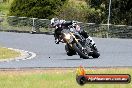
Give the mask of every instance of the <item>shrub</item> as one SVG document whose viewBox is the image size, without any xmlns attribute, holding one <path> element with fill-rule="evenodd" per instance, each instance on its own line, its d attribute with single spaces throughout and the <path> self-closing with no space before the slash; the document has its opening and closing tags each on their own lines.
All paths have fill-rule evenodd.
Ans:
<svg viewBox="0 0 132 88">
<path fill-rule="evenodd" d="M 52 18 L 55 14 L 56 16 L 57 10 L 58 12 L 67 0 L 14 0 L 12 4 L 11 5 L 10 11 L 9 15 L 20 16 L 18 17 L 23 16 L 28 17 L 43 18 Z"/>
</svg>

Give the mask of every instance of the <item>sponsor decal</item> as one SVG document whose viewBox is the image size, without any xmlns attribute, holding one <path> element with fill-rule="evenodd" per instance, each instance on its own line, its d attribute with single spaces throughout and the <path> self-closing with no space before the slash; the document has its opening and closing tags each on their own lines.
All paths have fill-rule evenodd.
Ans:
<svg viewBox="0 0 132 88">
<path fill-rule="evenodd" d="M 131 76 L 128 74 L 86 74 L 86 73 L 85 69 L 81 66 L 77 69 L 76 78 L 76 80 L 79 85 L 83 85 L 87 83 L 89 84 L 90 83 L 107 83 L 111 84 L 115 83 L 113 84 L 118 83 L 119 85 L 119 83 L 123 84 L 121 83 L 130 83 L 131 79 Z"/>
</svg>

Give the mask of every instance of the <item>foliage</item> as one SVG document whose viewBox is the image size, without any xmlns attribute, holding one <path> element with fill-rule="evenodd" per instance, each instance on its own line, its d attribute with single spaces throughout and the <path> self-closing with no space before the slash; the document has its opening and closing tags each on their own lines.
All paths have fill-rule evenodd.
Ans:
<svg viewBox="0 0 132 88">
<path fill-rule="evenodd" d="M 50 18 L 54 16 L 55 14 L 56 16 L 56 12 L 60 10 L 61 6 L 63 6 L 63 4 L 68 0 L 14 0 L 11 6 L 9 15 L 20 16 L 18 17 L 22 16 L 29 17 L 44 18 Z"/>
<path fill-rule="evenodd" d="M 132 20 L 131 22 L 132 18 L 132 6 L 131 8 L 132 4 L 132 1 L 130 0 L 112 0 L 111 9 L 111 18 L 110 22 L 113 24 L 123 24 L 132 25 Z M 87 4 L 90 5 L 91 8 L 95 8 L 97 12 L 98 8 L 100 11 L 101 16 L 100 16 L 102 20 L 101 21 L 106 23 L 108 15 L 109 0 L 86 0 Z M 98 13 L 97 16 L 99 16 Z"/>
<path fill-rule="evenodd" d="M 113 3 L 112 6 L 112 11 L 111 16 L 112 14 L 111 19 L 112 17 L 112 23 L 117 24 L 115 23 L 124 24 L 132 25 L 132 0 L 115 0 L 111 2 Z"/>
<path fill-rule="evenodd" d="M 34 17 L 43 19 L 44 18 L 51 18 L 56 16 L 63 19 L 70 20 L 76 20 L 84 22 L 101 23 L 107 23 L 108 12 L 109 0 L 14 0 L 14 1 L 11 6 L 10 13 L 9 15 L 19 16 Z M 113 24 L 121 24 L 132 25 L 132 5 L 132 1 L 130 0 L 112 0 L 111 13 L 110 23 Z"/>
<path fill-rule="evenodd" d="M 0 3 L 0 15 L 7 15 L 9 12 L 10 4 L 11 4 L 13 0 L 5 0 L 4 2 Z"/>
<path fill-rule="evenodd" d="M 62 18 L 68 20 L 76 20 L 85 22 L 86 21 L 87 11 L 88 9 L 86 4 L 85 6 L 85 4 L 81 2 L 77 3 L 77 0 L 76 2 L 73 0 L 68 0 L 70 1 L 66 4 L 65 5 L 58 13 L 60 15 L 56 15 L 60 18 Z"/>
</svg>

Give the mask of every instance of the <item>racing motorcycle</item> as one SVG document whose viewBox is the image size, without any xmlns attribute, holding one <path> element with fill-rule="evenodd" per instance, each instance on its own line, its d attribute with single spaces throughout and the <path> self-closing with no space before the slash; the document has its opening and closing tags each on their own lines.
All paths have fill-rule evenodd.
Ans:
<svg viewBox="0 0 132 88">
<path fill-rule="evenodd" d="M 70 56 L 78 54 L 80 57 L 80 58 L 87 59 L 90 57 L 88 56 L 92 56 L 93 58 L 97 58 L 101 55 L 100 54 L 95 44 L 93 44 L 95 45 L 91 44 L 91 40 L 90 39 L 86 39 L 81 35 L 79 33 L 71 24 L 69 27 L 68 25 L 68 29 L 63 29 L 61 33 L 60 39 L 62 40 L 62 43 L 65 43 L 65 49 L 68 56 Z"/>
</svg>

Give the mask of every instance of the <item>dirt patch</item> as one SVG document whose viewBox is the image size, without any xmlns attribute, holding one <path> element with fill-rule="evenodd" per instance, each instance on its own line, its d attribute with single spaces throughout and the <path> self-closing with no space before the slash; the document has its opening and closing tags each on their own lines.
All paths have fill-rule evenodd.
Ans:
<svg viewBox="0 0 132 88">
<path fill-rule="evenodd" d="M 71 73 L 76 71 L 76 69 L 7 69 L 5 70 L 1 69 L 0 71 L 0 75 L 9 75 L 7 74 L 16 75 L 25 75 L 38 74 L 46 74 L 47 73 L 52 74 L 56 73 L 54 74 L 63 74 L 71 72 Z"/>
</svg>

